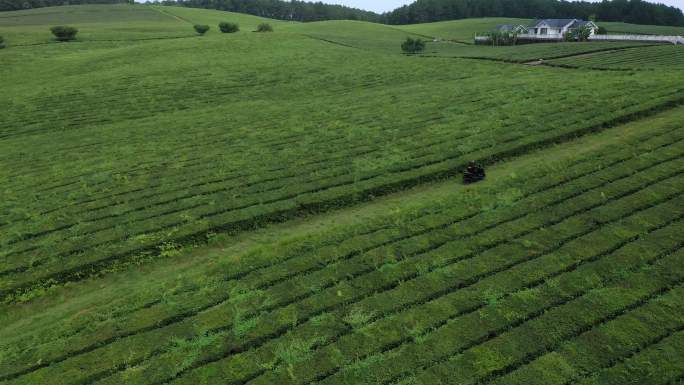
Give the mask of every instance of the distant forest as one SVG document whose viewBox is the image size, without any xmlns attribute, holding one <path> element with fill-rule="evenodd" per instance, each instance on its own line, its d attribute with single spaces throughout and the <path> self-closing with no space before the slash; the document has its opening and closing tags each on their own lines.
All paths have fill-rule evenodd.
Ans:
<svg viewBox="0 0 684 385">
<path fill-rule="evenodd" d="M 640 0 L 605 0 L 599 3 L 580 1 L 575 2 L 554 0 L 418 0 L 411 4 L 397 9 L 384 15 L 385 22 L 391 24 L 409 24 L 478 17 L 550 18 L 573 18 L 590 19 L 601 21 L 677 26 L 684 26 L 684 15 L 681 10 L 675 7 L 651 3 Z"/>
<path fill-rule="evenodd" d="M 197 8 L 205 8 L 244 13 L 264 17 L 283 20 L 301 21 L 344 20 L 359 20 L 377 22 L 383 22 L 383 16 L 372 12 L 339 5 L 326 4 L 319 2 L 268 0 L 163 0 L 160 4 L 183 6 Z"/>
<path fill-rule="evenodd" d="M 0 0 L 0 11 L 8 11 L 56 6 L 86 4 L 104 4 L 127 3 L 133 3 L 133 0 Z"/>
<path fill-rule="evenodd" d="M 152 2 L 156 4 L 182 6 L 194 8 L 202 8 L 244 13 L 264 17 L 283 20 L 304 21 L 339 20 L 345 19 L 378 22 L 384 22 L 383 16 L 373 12 L 337 5 L 301 1 L 263 0 L 165 0 Z M 65 5 L 90 4 L 134 3 L 134 0 L 0 0 L 0 11 L 6 11 Z"/>
<path fill-rule="evenodd" d="M 549 0 L 417 0 L 413 3 L 383 14 L 337 5 L 326 4 L 318 2 L 271 0 L 163 0 L 157 4 L 213 9 L 243 13 L 283 20 L 304 21 L 337 20 L 341 19 L 358 20 L 392 24 L 410 24 L 478 17 L 553 18 L 579 18 L 600 21 L 614 21 L 641 24 L 684 26 L 684 15 L 679 8 L 637 0 L 604 0 L 598 3 L 583 1 Z M 130 3 L 134 0 L 0 0 L 0 11 L 24 9 L 68 4 L 105 3 Z"/>
</svg>

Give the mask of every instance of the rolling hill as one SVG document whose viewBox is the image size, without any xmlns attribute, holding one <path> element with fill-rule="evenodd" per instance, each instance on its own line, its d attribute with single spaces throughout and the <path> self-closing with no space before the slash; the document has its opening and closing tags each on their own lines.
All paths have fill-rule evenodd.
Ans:
<svg viewBox="0 0 684 385">
<path fill-rule="evenodd" d="M 615 43 L 572 43 L 493 47 L 458 43 L 505 20 L 479 19 L 396 27 L 356 21 L 286 22 L 221 11 L 145 5 L 88 5 L 0 13 L 0 32 L 9 47 L 0 50 L 0 106 L 0 312 L 0 384 L 568 384 L 679 383 L 684 375 L 684 290 L 683 217 L 684 87 L 681 47 Z M 402 55 L 398 46 L 408 36 L 446 39 L 428 45 L 423 55 Z M 462 185 L 460 175 L 470 160 L 487 166 L 487 180 L 473 185 Z M 59 23 L 80 28 L 76 41 L 58 44 L 48 30 Z M 216 25 L 223 21 L 240 23 L 240 33 L 222 35 Z M 252 33 L 260 23 L 271 23 L 274 33 Z M 210 24 L 207 35 L 197 36 L 193 24 Z"/>
</svg>

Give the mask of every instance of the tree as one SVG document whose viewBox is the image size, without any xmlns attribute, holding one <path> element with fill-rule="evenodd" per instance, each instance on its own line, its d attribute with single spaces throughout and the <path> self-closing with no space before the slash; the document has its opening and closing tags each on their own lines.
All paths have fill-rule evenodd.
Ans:
<svg viewBox="0 0 684 385">
<path fill-rule="evenodd" d="M 5 48 L 4 37 L 0 36 L 0 49 L 1 49 Z"/>
<path fill-rule="evenodd" d="M 581 26 L 577 28 L 572 31 L 572 38 L 577 41 L 581 42 L 585 42 L 588 41 L 592 31 L 590 27 L 585 25 L 586 26 Z"/>
<path fill-rule="evenodd" d="M 420 39 L 414 39 L 409 37 L 402 43 L 401 48 L 403 52 L 409 54 L 413 54 L 421 52 L 425 49 L 425 42 Z"/>
<path fill-rule="evenodd" d="M 512 45 L 516 45 L 518 41 L 518 36 L 517 32 L 513 31 L 494 31 L 488 34 L 489 41 L 492 45 L 499 46 Z"/>
<path fill-rule="evenodd" d="M 596 33 L 600 35 L 607 35 L 608 33 L 607 29 L 606 28 L 601 26 L 602 27 L 598 27 L 598 29 Z"/>
<path fill-rule="evenodd" d="M 239 31 L 239 25 L 236 23 L 224 22 L 219 23 L 219 28 L 222 33 L 235 33 Z"/>
<path fill-rule="evenodd" d="M 258 25 L 256 32 L 273 32 L 273 28 L 270 24 L 266 23 L 262 23 Z"/>
<path fill-rule="evenodd" d="M 211 28 L 207 25 L 194 25 L 194 28 L 197 33 L 201 35 L 203 35 Z"/>
<path fill-rule="evenodd" d="M 51 28 L 51 31 L 58 41 L 69 41 L 74 40 L 78 32 L 78 29 L 68 26 L 56 26 Z"/>
</svg>

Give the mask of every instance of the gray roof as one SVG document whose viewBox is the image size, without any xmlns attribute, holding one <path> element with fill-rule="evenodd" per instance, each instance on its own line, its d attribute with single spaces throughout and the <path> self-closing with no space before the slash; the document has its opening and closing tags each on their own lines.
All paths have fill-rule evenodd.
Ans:
<svg viewBox="0 0 684 385">
<path fill-rule="evenodd" d="M 572 28 L 578 28 L 589 24 L 593 22 L 577 19 L 579 20 L 575 20 L 573 24 L 569 27 Z"/>
<path fill-rule="evenodd" d="M 522 25 L 506 24 L 501 24 L 503 25 L 497 25 L 495 29 L 496 30 L 502 32 L 507 32 L 514 31 L 520 28 L 524 30 L 526 30 L 527 27 L 526 27 Z"/>
<path fill-rule="evenodd" d="M 575 21 L 577 19 L 542 19 L 540 20 L 536 20 L 529 26 L 532 27 L 536 27 L 541 24 L 544 23 L 548 25 L 552 28 L 562 28 L 571 23 Z"/>
</svg>

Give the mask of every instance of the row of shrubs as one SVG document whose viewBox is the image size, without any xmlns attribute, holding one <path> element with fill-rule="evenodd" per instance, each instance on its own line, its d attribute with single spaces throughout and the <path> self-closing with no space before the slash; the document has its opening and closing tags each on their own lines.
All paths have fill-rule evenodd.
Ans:
<svg viewBox="0 0 684 385">
<path fill-rule="evenodd" d="M 68 26 L 55 26 L 50 29 L 52 33 L 58 41 L 68 41 L 75 40 L 76 36 L 79 32 L 77 28 Z M 221 22 L 219 26 L 220 31 L 224 33 L 234 33 L 240 31 L 239 24 L 227 22 Z M 270 24 L 262 23 L 257 28 L 256 32 L 273 32 L 273 28 Z M 201 35 L 205 34 L 211 28 L 207 25 L 195 25 L 194 27 L 195 31 Z M 4 38 L 0 35 L 0 49 L 5 48 L 5 43 Z"/>
<path fill-rule="evenodd" d="M 219 25 L 219 30 L 223 33 L 237 33 L 240 29 L 238 24 L 229 22 L 221 22 Z M 263 23 L 259 24 L 255 32 L 273 32 L 273 27 L 267 23 Z M 194 25 L 194 29 L 198 34 L 203 35 L 210 30 L 210 26 L 206 25 Z"/>
</svg>

